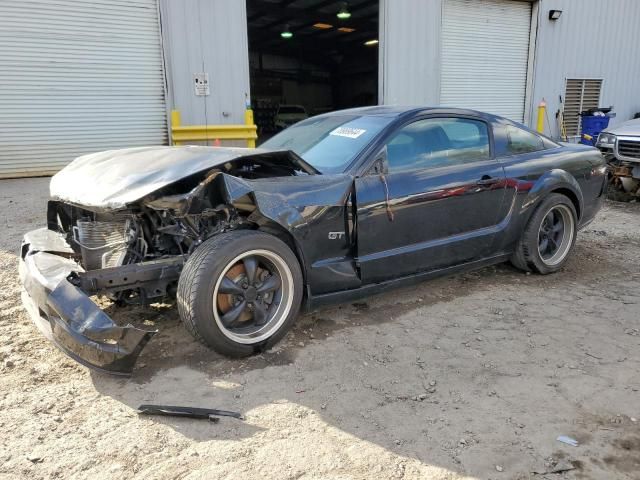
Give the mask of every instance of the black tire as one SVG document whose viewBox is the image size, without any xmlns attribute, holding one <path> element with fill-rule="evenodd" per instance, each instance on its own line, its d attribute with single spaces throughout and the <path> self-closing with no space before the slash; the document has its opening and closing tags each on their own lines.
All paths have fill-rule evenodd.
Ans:
<svg viewBox="0 0 640 480">
<path fill-rule="evenodd" d="M 562 268 L 567 261 L 574 246 L 577 234 L 577 215 L 575 207 L 569 198 L 562 194 L 554 193 L 544 199 L 538 206 L 530 218 L 524 231 L 511 258 L 511 262 L 515 267 L 525 271 L 530 271 L 542 274 L 548 274 L 556 272 Z M 560 231 L 553 233 L 546 233 L 554 231 L 559 223 L 562 223 L 561 237 L 550 240 L 551 235 L 559 235 Z M 550 217 L 553 221 L 558 218 L 558 222 L 549 228 Z M 555 255 L 553 253 L 553 247 L 559 242 Z"/>
<path fill-rule="evenodd" d="M 233 357 L 243 357 L 265 350 L 281 339 L 296 320 L 302 299 L 303 283 L 300 265 L 296 256 L 284 242 L 274 236 L 251 230 L 240 230 L 221 234 L 211 238 L 198 247 L 185 264 L 178 282 L 177 301 L 180 317 L 188 331 L 197 339 L 222 354 Z M 246 322 L 238 322 L 238 316 L 233 322 L 240 325 L 225 327 L 222 320 L 227 316 L 220 311 L 218 298 L 228 292 L 218 293 L 223 289 L 231 270 L 234 266 L 244 272 L 246 280 L 238 280 L 246 291 L 242 294 L 228 294 L 240 308 L 242 302 L 249 306 L 243 307 L 242 315 L 251 315 L 252 328 L 244 327 Z M 258 269 L 263 276 L 262 280 L 255 280 L 257 286 L 273 275 L 281 280 L 280 290 L 274 291 L 270 304 L 265 303 L 269 293 L 255 295 L 258 289 L 254 288 L 252 300 L 242 297 L 248 290 L 248 265 L 240 263 L 253 258 L 258 259 L 252 269 L 254 278 Z M 262 320 L 267 323 L 262 326 L 256 316 L 259 303 L 262 307 Z M 256 329 L 253 333 L 239 333 Z M 237 306 L 229 306 L 230 310 L 235 310 Z M 270 319 L 268 311 L 275 315 Z M 242 254 L 247 256 L 236 261 Z M 270 267 L 276 274 L 271 274 Z M 249 288 L 253 288 L 253 280 Z"/>
</svg>

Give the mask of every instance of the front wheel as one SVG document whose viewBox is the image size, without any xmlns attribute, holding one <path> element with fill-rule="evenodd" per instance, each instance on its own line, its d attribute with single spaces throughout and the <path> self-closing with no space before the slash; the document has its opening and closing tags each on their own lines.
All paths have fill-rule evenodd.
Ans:
<svg viewBox="0 0 640 480">
<path fill-rule="evenodd" d="M 179 314 L 186 327 L 194 336 L 221 354 L 237 357 L 246 356 L 269 347 L 281 339 L 294 322 L 302 300 L 302 274 L 298 260 L 289 247 L 278 238 L 260 232 L 244 230 L 225 233 L 214 237 L 203 243 L 187 261 L 179 279 L 177 299 Z"/>
<path fill-rule="evenodd" d="M 511 260 L 515 267 L 528 271 L 534 271 L 541 274 L 547 274 L 556 272 L 564 266 L 575 243 L 577 232 L 577 217 L 576 210 L 570 199 L 563 195 L 555 193 L 550 195 L 542 201 L 531 217 L 524 231 Z"/>
</svg>

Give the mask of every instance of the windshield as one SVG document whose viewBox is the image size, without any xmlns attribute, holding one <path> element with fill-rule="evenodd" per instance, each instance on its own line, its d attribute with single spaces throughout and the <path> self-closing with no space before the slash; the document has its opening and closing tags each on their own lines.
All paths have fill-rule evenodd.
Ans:
<svg viewBox="0 0 640 480">
<path fill-rule="evenodd" d="M 274 150 L 291 150 L 322 173 L 343 173 L 353 160 L 370 142 L 377 135 L 392 121 L 394 117 L 382 117 L 351 115 L 331 115 L 311 118 L 291 126 L 261 145 L 261 147 Z"/>
</svg>

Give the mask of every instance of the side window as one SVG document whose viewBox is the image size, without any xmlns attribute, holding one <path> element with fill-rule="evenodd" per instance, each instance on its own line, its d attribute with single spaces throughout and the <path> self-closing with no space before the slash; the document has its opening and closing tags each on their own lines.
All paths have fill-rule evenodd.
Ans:
<svg viewBox="0 0 640 480">
<path fill-rule="evenodd" d="M 394 135 L 387 145 L 387 156 L 390 172 L 421 168 L 432 168 L 469 163 L 490 159 L 489 140 L 487 126 L 484 122 L 470 119 L 458 118 L 431 118 L 414 122 L 404 127 Z"/>
<path fill-rule="evenodd" d="M 545 149 L 543 138 L 535 134 L 511 125 L 505 125 L 506 143 L 506 155 L 514 155 L 539 151 Z"/>
</svg>

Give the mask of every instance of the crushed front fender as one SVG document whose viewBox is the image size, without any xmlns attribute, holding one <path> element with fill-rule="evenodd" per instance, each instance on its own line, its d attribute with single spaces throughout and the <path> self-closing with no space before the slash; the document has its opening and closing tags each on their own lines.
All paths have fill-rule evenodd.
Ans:
<svg viewBox="0 0 640 480">
<path fill-rule="evenodd" d="M 75 272 L 81 272 L 82 268 L 72 259 L 73 252 L 62 235 L 47 229 L 31 231 L 24 237 L 21 250 L 19 270 L 23 289 L 23 302 L 32 319 L 45 336 L 66 354 L 83 365 L 102 372 L 118 375 L 130 375 L 141 351 L 157 331 L 140 329 L 132 325 L 119 326 L 104 312 L 79 288 L 69 282 L 68 277 Z"/>
</svg>

